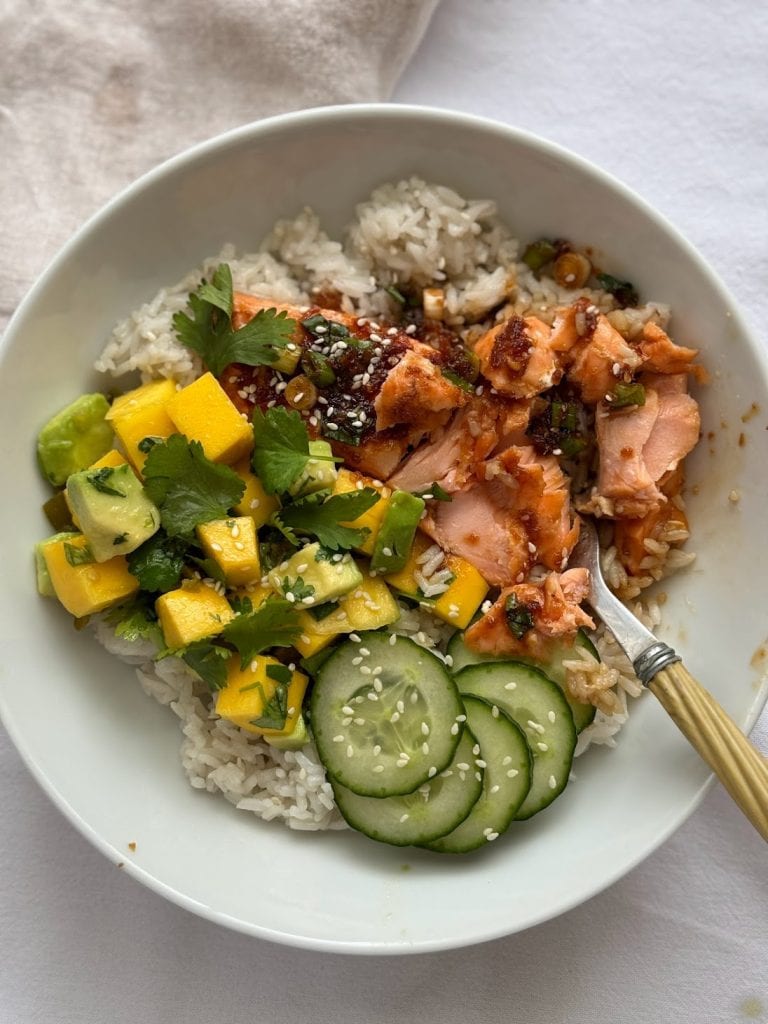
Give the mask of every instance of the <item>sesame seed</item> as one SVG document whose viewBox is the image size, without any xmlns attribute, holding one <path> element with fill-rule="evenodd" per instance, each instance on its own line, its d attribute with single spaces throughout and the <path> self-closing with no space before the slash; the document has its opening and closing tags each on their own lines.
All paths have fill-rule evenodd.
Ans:
<svg viewBox="0 0 768 1024">
<path fill-rule="evenodd" d="M 415 704 L 418 702 L 419 696 L 418 692 L 414 690 L 410 695 L 409 699 L 411 704 Z"/>
<path fill-rule="evenodd" d="M 545 731 L 543 726 L 536 722 L 532 720 L 528 720 L 527 725 L 532 729 L 541 734 Z"/>
<path fill-rule="evenodd" d="M 474 756 L 478 756 L 480 753 L 480 746 L 477 744 L 475 744 L 472 749 L 472 752 Z"/>
<path fill-rule="evenodd" d="M 385 766 L 382 764 L 378 764 L 380 765 L 376 765 L 373 769 L 374 773 L 381 773 L 385 770 Z"/>
<path fill-rule="evenodd" d="M 352 758 L 354 754 L 354 748 L 352 745 L 348 745 L 346 751 L 347 756 L 348 758 Z"/>
<path fill-rule="evenodd" d="M 493 705 L 491 709 L 491 713 L 493 718 L 498 718 L 500 713 L 499 710 L 498 706 L 494 705 Z"/>
<path fill-rule="evenodd" d="M 286 599 L 291 603 L 294 603 L 296 600 L 295 596 L 292 592 L 288 591 L 285 595 Z"/>
<path fill-rule="evenodd" d="M 424 720 L 421 724 L 421 731 L 423 736 L 428 736 L 430 731 L 428 724 Z"/>
<path fill-rule="evenodd" d="M 356 643 L 360 643 L 361 639 L 359 635 L 355 633 L 350 633 L 349 635 L 349 639 Z"/>
<path fill-rule="evenodd" d="M 360 673 L 366 675 L 371 675 L 371 669 L 370 667 L 365 665 L 361 665 L 359 669 Z"/>
<path fill-rule="evenodd" d="M 431 766 L 428 771 L 428 778 L 432 778 L 437 774 L 437 770 L 435 766 Z"/>
<path fill-rule="evenodd" d="M 421 749 L 423 754 L 426 755 L 429 753 L 429 745 L 426 741 L 422 745 Z"/>
<path fill-rule="evenodd" d="M 383 689 L 383 684 L 379 678 L 374 678 L 373 683 L 374 689 L 377 693 L 381 693 Z"/>
<path fill-rule="evenodd" d="M 460 762 L 462 763 L 457 763 L 456 767 L 461 771 L 469 771 L 470 767 L 469 764 L 468 764 L 464 762 Z"/>
<path fill-rule="evenodd" d="M 406 327 L 405 332 L 406 334 L 411 335 L 415 334 L 416 332 L 416 326 L 413 324 L 411 324 Z"/>
<path fill-rule="evenodd" d="M 346 705 L 342 707 L 342 712 L 343 714 L 352 715 L 353 713 L 353 709 L 348 705 Z"/>
<path fill-rule="evenodd" d="M 214 541 L 211 545 L 212 550 L 219 552 L 221 552 L 223 547 L 219 544 L 215 542 Z"/>
<path fill-rule="evenodd" d="M 537 742 L 536 746 L 540 751 L 545 752 L 549 749 L 548 745 L 545 743 L 541 742 Z"/>
<path fill-rule="evenodd" d="M 344 735 L 340 734 L 333 737 L 333 742 L 337 743 L 338 742 L 343 742 L 345 738 Z"/>
<path fill-rule="evenodd" d="M 390 718 L 390 722 L 392 723 L 396 723 L 400 718 L 400 714 L 398 711 L 394 711 L 396 712 L 393 712 Z"/>
<path fill-rule="evenodd" d="M 450 731 L 453 736 L 457 735 L 459 731 L 459 727 L 458 723 L 454 723 L 451 727 Z"/>
<path fill-rule="evenodd" d="M 487 841 L 491 842 L 495 840 L 499 837 L 499 833 L 495 831 L 490 831 L 486 836 Z"/>
<path fill-rule="evenodd" d="M 249 507 L 252 509 L 257 509 L 260 505 L 260 500 L 255 498 L 250 501 L 250 503 Z"/>
<path fill-rule="evenodd" d="M 360 650 L 361 655 L 365 656 L 369 656 L 370 654 L 370 650 L 365 647 L 361 647 Z"/>
<path fill-rule="evenodd" d="M 358 656 L 354 658 L 353 658 L 351 662 L 352 666 L 357 666 L 361 664 L 363 660 L 362 657 Z"/>
<path fill-rule="evenodd" d="M 466 714 L 459 714 L 461 715 L 457 715 L 455 721 L 460 722 L 466 722 L 467 718 Z"/>
<path fill-rule="evenodd" d="M 554 711 L 550 710 L 547 715 L 548 719 L 553 724 L 556 720 L 556 714 Z"/>
<path fill-rule="evenodd" d="M 477 767 L 485 769 L 487 766 L 487 764 L 485 760 L 478 758 L 475 760 L 475 764 Z"/>
<path fill-rule="evenodd" d="M 250 671 L 254 673 L 257 671 L 258 665 L 258 659 L 253 659 L 250 663 Z"/>
<path fill-rule="evenodd" d="M 361 726 L 365 724 L 365 719 L 361 717 L 357 717 L 353 719 L 353 721 L 355 725 Z"/>
<path fill-rule="evenodd" d="M 402 715 L 405 711 L 405 703 L 401 700 L 397 700 L 396 705 L 397 711 Z"/>
<path fill-rule="evenodd" d="M 381 752 L 381 746 L 377 744 L 373 748 L 373 752 L 374 756 L 378 756 Z"/>
<path fill-rule="evenodd" d="M 394 646 L 396 644 L 397 640 L 397 635 L 393 633 L 390 637 L 389 642 L 390 646 Z"/>
<path fill-rule="evenodd" d="M 500 788 L 498 784 L 494 784 L 490 789 L 490 794 L 494 794 L 498 792 Z"/>
<path fill-rule="evenodd" d="M 506 766 L 510 764 L 512 762 L 512 758 L 509 754 L 503 758 L 502 762 L 502 766 Z"/>
<path fill-rule="evenodd" d="M 548 780 L 548 784 L 551 789 L 555 789 L 557 785 L 557 783 L 556 779 L 554 775 L 550 775 Z"/>
<path fill-rule="evenodd" d="M 343 719 L 342 720 L 342 725 L 346 727 L 347 727 L 352 724 L 353 719 L 351 718 L 353 717 L 347 717 Z"/>
<path fill-rule="evenodd" d="M 517 685 L 517 683 L 513 681 L 511 681 L 506 684 L 505 683 L 504 689 L 510 691 L 516 689 Z"/>
<path fill-rule="evenodd" d="M 479 771 L 474 772 L 475 778 L 478 782 L 482 782 L 483 776 L 481 772 Z"/>
<path fill-rule="evenodd" d="M 512 778 L 516 777 L 519 773 L 517 769 L 509 769 L 506 773 L 507 777 Z"/>
<path fill-rule="evenodd" d="M 399 820 L 401 824 L 408 820 L 409 816 L 410 815 L 406 812 L 401 815 Z"/>
<path fill-rule="evenodd" d="M 375 702 L 379 701 L 378 700 L 378 695 L 372 690 L 367 693 L 367 697 L 370 701 Z"/>
</svg>

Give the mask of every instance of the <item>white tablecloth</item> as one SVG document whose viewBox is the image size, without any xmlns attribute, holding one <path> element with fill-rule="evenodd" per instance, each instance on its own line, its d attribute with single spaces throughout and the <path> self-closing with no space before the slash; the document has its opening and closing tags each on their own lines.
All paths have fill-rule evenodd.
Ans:
<svg viewBox="0 0 768 1024">
<path fill-rule="evenodd" d="M 768 1020 L 768 849 L 717 786 L 699 810 L 663 847 L 623 880 L 579 909 L 520 935 L 463 951 L 394 959 L 338 957 L 288 949 L 234 934 L 176 908 L 121 873 L 78 835 L 38 789 L 3 735 L 0 742 L 3 824 L 0 836 L 0 1024 L 170 1024 L 177 1021 L 342 1024 L 403 1021 L 443 1024 L 462 1022 L 711 1024 Z M 617 175 L 668 216 L 702 252 L 730 286 L 758 334 L 768 319 L 768 72 L 768 6 L 736 0 L 707 5 L 691 0 L 443 0 L 420 48 L 394 94 L 396 100 L 458 108 L 523 126 L 575 150 Z M 765 714 L 754 735 L 763 751 L 768 751 L 768 719 Z"/>
</svg>

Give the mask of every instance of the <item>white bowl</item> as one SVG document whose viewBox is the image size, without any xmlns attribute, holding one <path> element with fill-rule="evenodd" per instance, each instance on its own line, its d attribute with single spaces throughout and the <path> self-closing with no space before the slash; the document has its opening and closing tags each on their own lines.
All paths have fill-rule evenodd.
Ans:
<svg viewBox="0 0 768 1024">
<path fill-rule="evenodd" d="M 593 749 L 576 766 L 576 779 L 562 800 L 481 854 L 456 859 L 377 845 L 354 833 L 300 834 L 236 811 L 223 799 L 191 790 L 179 766 L 176 717 L 144 695 L 129 668 L 113 660 L 89 638 L 74 633 L 68 616 L 35 593 L 30 550 L 47 529 L 39 507 L 48 494 L 34 461 L 34 437 L 49 414 L 98 381 L 90 369 L 113 323 L 228 241 L 252 249 L 276 219 L 311 204 L 331 230 L 340 230 L 375 184 L 416 173 L 477 197 L 493 197 L 519 238 L 559 235 L 596 248 L 614 273 L 631 278 L 644 296 L 673 304 L 675 340 L 700 347 L 714 379 L 701 395 L 706 437 L 690 462 L 692 546 L 700 554 L 694 567 L 668 583 L 664 634 L 742 727 L 750 728 L 764 701 L 763 627 L 754 611 L 768 599 L 768 546 L 764 541 L 767 383 L 765 359 L 720 282 L 687 243 L 637 196 L 586 162 L 530 134 L 484 120 L 442 111 L 396 106 L 357 106 L 309 111 L 273 118 L 219 137 L 171 160 L 130 187 L 80 230 L 32 289 L 8 328 L 0 358 L 0 446 L 5 483 L 0 532 L 4 539 L 0 624 L 0 707 L 4 722 L 30 769 L 57 806 L 106 856 L 159 893 L 211 920 L 273 941 L 339 952 L 398 953 L 458 947 L 511 933 L 561 913 L 606 887 L 650 853 L 691 813 L 705 791 L 709 773 L 650 696 L 637 703 L 616 750 Z"/>
</svg>

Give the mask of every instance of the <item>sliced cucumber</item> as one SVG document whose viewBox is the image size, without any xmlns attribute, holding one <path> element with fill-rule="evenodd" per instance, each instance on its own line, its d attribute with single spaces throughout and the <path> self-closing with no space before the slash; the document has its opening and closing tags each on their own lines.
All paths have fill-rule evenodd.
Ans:
<svg viewBox="0 0 768 1024">
<path fill-rule="evenodd" d="M 360 795 L 380 798 L 410 793 L 450 764 L 459 741 L 459 718 L 464 712 L 457 688 L 441 660 L 406 637 L 377 632 L 361 633 L 360 643 L 350 640 L 340 645 L 319 668 L 311 699 L 311 721 L 318 752 L 327 772 L 334 781 Z"/>
<path fill-rule="evenodd" d="M 572 645 L 562 642 L 553 644 L 552 651 L 547 661 L 535 661 L 524 656 L 498 656 L 481 654 L 470 649 L 465 643 L 461 631 L 454 634 L 448 645 L 447 652 L 453 660 L 452 669 L 454 675 L 469 665 L 513 660 L 539 668 L 562 689 L 571 708 L 577 732 L 580 732 L 593 721 L 595 714 L 595 706 L 578 701 L 569 694 L 566 687 L 566 672 L 562 663 L 574 657 L 574 649 L 583 648 L 600 661 L 597 650 L 585 631 L 581 628 L 577 633 Z"/>
<path fill-rule="evenodd" d="M 439 852 L 456 853 L 469 852 L 494 840 L 508 828 L 530 790 L 533 760 L 525 735 L 518 725 L 499 707 L 480 699 L 468 695 L 463 697 L 468 727 L 479 743 L 481 765 L 484 769 L 483 792 L 465 819 L 450 833 L 428 844 L 428 848 Z"/>
<path fill-rule="evenodd" d="M 332 783 L 338 808 L 350 826 L 376 840 L 398 846 L 427 844 L 440 836 L 453 831 L 467 816 L 481 795 L 483 787 L 483 769 L 475 764 L 477 741 L 470 731 L 464 728 L 453 759 L 448 768 L 410 794 L 379 799 L 359 795 L 334 782 Z"/>
<path fill-rule="evenodd" d="M 560 794 L 567 784 L 577 736 L 570 708 L 560 688 L 539 670 L 518 662 L 499 662 L 465 667 L 455 678 L 462 695 L 470 695 L 489 701 L 504 711 L 523 729 L 533 756 L 533 776 L 529 793 L 515 814 L 516 819 L 526 819 L 546 807 Z"/>
</svg>

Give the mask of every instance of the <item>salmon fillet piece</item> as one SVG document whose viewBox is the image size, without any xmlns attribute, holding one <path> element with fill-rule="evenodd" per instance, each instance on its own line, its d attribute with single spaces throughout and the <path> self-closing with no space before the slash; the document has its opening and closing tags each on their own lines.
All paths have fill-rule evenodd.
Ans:
<svg viewBox="0 0 768 1024">
<path fill-rule="evenodd" d="M 545 659 L 552 641 L 574 636 L 582 626 L 593 630 L 595 623 L 580 606 L 589 593 L 589 572 L 583 568 L 569 569 L 561 574 L 552 571 L 542 582 L 520 584 L 505 588 L 485 615 L 465 631 L 464 640 L 469 648 L 478 652 Z M 518 609 L 524 609 L 530 616 L 531 628 L 519 636 L 510 627 L 507 614 L 508 602 Z"/>
<path fill-rule="evenodd" d="M 536 317 L 525 317 L 514 316 L 485 332 L 475 344 L 474 350 L 480 362 L 481 372 L 499 393 L 514 398 L 530 398 L 558 383 L 562 376 L 562 370 L 550 344 L 550 328 Z"/>
<path fill-rule="evenodd" d="M 685 373 L 699 369 L 692 366 L 693 362 L 698 354 L 698 350 L 677 345 L 669 337 L 664 330 L 654 323 L 649 322 L 644 325 L 640 349 L 645 370 L 661 374 L 676 374 Z"/>
<path fill-rule="evenodd" d="M 466 559 L 492 584 L 503 586 L 510 585 L 537 563 L 553 569 L 562 569 L 578 538 L 579 522 L 572 514 L 567 481 L 556 459 L 550 456 L 539 456 L 531 446 L 509 447 L 497 457 L 477 466 L 475 478 L 462 490 L 452 495 L 451 502 L 437 503 L 422 522 L 422 527 L 443 549 Z"/>
<path fill-rule="evenodd" d="M 438 432 L 432 441 L 419 447 L 392 476 L 389 481 L 392 486 L 410 491 L 425 490 L 435 482 L 449 492 L 461 490 L 473 476 L 477 465 L 486 459 L 497 449 L 514 444 L 526 444 L 525 432 L 530 416 L 531 401 L 512 401 L 495 396 L 473 395 L 456 414 L 448 425 Z"/>
<path fill-rule="evenodd" d="M 607 394 L 611 393 L 619 382 L 631 378 L 642 362 L 642 357 L 611 324 L 602 313 L 593 316 L 594 326 L 590 334 L 581 339 L 570 352 L 571 364 L 568 370 L 568 379 L 579 386 L 583 402 L 589 404 L 596 404 L 604 399 Z"/>
<path fill-rule="evenodd" d="M 420 425 L 427 433 L 443 425 L 454 410 L 464 404 L 468 399 L 467 393 L 447 379 L 435 364 L 418 351 L 410 349 L 388 373 L 374 401 L 377 432 L 398 424 Z"/>
</svg>

